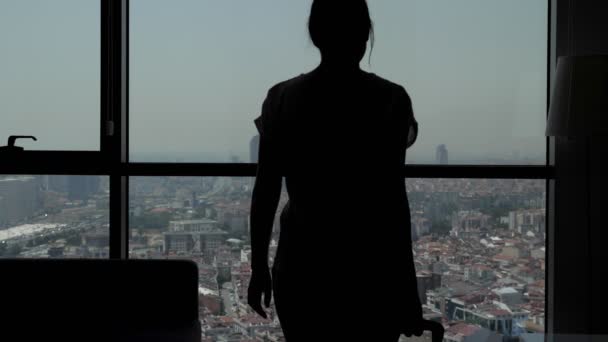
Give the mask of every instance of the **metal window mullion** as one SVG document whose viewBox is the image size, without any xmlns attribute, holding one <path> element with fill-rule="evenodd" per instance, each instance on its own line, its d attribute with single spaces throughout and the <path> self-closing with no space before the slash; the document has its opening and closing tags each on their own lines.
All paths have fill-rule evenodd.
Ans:
<svg viewBox="0 0 608 342">
<path fill-rule="evenodd" d="M 110 259 L 126 259 L 128 256 L 128 196 L 127 194 L 129 178 L 127 177 L 114 174 L 110 176 Z"/>
<path fill-rule="evenodd" d="M 403 169 L 403 177 L 408 178 L 467 178 L 490 179 L 553 179 L 553 168 L 545 165 L 535 166 L 510 166 L 492 165 L 488 166 L 468 165 L 439 166 L 435 165 L 406 165 Z M 210 177 L 214 176 L 237 177 L 255 177 L 257 164 L 237 164 L 233 163 L 221 164 L 179 163 L 130 163 L 123 165 L 123 174 L 131 176 L 161 176 Z M 351 168 L 355 173 L 359 165 L 354 164 Z"/>
<path fill-rule="evenodd" d="M 121 128 L 121 164 L 128 165 L 129 161 L 129 80 L 129 52 L 130 46 L 129 35 L 130 29 L 129 25 L 130 15 L 129 11 L 130 7 L 130 0 L 121 0 L 121 79 L 121 100 L 120 105 L 121 109 L 120 114 Z M 129 244 L 129 177 L 121 172 L 121 230 L 120 234 L 121 240 L 120 250 L 122 259 L 126 259 L 130 256 L 128 252 Z"/>
<path fill-rule="evenodd" d="M 102 97 L 102 151 L 106 156 L 110 177 L 110 259 L 124 259 L 128 257 L 128 176 L 122 173 L 124 163 L 128 163 L 128 115 L 127 111 L 128 91 L 128 0 L 102 0 Z"/>
<path fill-rule="evenodd" d="M 545 299 L 545 319 L 544 330 L 545 336 L 552 334 L 556 331 L 554 326 L 555 306 L 554 290 L 555 278 L 555 253 L 554 242 L 556 233 L 554 228 L 555 222 L 555 177 L 546 180 L 546 197 L 545 205 L 546 209 L 545 236 L 545 282 L 546 286 Z M 546 95 L 547 99 L 546 105 L 547 113 L 546 117 L 548 118 L 552 95 L 557 57 L 557 35 L 558 21 L 557 0 L 548 0 L 547 65 L 547 91 Z M 551 137 L 546 137 L 546 162 L 548 166 L 554 169 L 555 163 L 555 139 Z"/>
<path fill-rule="evenodd" d="M 116 174 L 124 176 L 196 176 L 255 177 L 257 164 L 225 164 L 191 163 L 182 164 L 168 163 L 120 163 L 116 167 L 116 162 L 105 158 L 97 152 L 74 152 L 26 152 L 27 158 L 21 157 L 17 162 L 9 162 L 0 164 L 0 173 L 5 174 L 70 174 L 93 175 L 107 175 Z M 503 166 L 453 165 L 449 166 L 427 165 L 406 165 L 403 170 L 403 177 L 408 178 L 445 178 L 500 179 L 553 179 L 554 167 L 541 165 L 537 166 Z M 358 165 L 352 165 L 352 172 L 356 172 Z"/>
</svg>

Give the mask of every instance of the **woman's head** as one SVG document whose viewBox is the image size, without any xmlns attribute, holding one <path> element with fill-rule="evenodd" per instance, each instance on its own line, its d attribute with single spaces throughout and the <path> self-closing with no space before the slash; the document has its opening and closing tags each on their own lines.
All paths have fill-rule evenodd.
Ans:
<svg viewBox="0 0 608 342">
<path fill-rule="evenodd" d="M 323 58 L 327 58 L 338 59 L 344 62 L 354 62 L 359 63 L 365 54 L 367 42 L 370 38 L 373 48 L 373 26 L 366 0 L 313 0 L 311 10 L 308 27 L 311 39 L 313 43 L 321 52 Z"/>
</svg>

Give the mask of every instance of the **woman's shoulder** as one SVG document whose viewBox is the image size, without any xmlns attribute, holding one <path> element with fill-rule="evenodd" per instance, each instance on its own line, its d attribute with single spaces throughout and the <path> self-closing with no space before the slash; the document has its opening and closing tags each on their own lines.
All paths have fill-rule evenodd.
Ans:
<svg viewBox="0 0 608 342">
<path fill-rule="evenodd" d="M 270 87 L 267 96 L 269 100 L 274 100 L 282 97 L 286 93 L 291 93 L 300 94 L 304 90 L 308 88 L 314 88 L 319 83 L 317 79 L 319 76 L 313 71 L 305 73 L 302 73 L 298 75 L 277 83 Z M 383 94 L 388 95 L 394 98 L 400 98 L 408 102 L 410 101 L 410 97 L 405 87 L 400 84 L 371 72 L 362 71 L 361 74 L 370 88 L 374 89 L 373 93 L 377 92 Z"/>
<path fill-rule="evenodd" d="M 373 85 L 381 89 L 389 91 L 395 93 L 403 95 L 409 96 L 404 86 L 400 84 L 378 75 L 374 73 L 369 72 L 365 72 L 368 78 Z"/>
<path fill-rule="evenodd" d="M 268 96 L 278 96 L 282 93 L 287 89 L 290 89 L 298 86 L 304 83 L 310 76 L 308 73 L 303 73 L 296 76 L 290 78 L 286 80 L 276 83 L 272 86 L 270 88 L 268 92 Z"/>
</svg>

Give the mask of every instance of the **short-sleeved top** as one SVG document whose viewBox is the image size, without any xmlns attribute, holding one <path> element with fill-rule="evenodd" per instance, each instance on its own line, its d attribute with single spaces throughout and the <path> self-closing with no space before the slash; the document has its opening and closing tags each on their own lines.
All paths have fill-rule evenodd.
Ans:
<svg viewBox="0 0 608 342">
<path fill-rule="evenodd" d="M 289 93 L 299 95 L 300 100 L 306 100 L 304 94 L 299 94 L 299 88 L 306 88 L 306 83 L 309 83 L 307 88 L 314 87 L 314 81 L 319 82 L 322 75 L 315 75 L 314 71 L 274 85 L 268 92 L 262 107 L 262 112 L 259 116 L 255 118 L 254 122 L 259 134 L 265 136 L 267 139 L 274 140 L 277 133 L 274 131 L 280 126 L 279 117 L 290 116 L 288 104 L 282 104 L 285 100 L 284 94 L 287 88 L 291 87 L 296 89 L 289 89 Z M 384 105 L 389 106 L 396 124 L 402 129 L 406 130 L 406 148 L 411 147 L 416 141 L 418 134 L 418 123 L 415 119 L 410 98 L 405 89 L 401 86 L 371 73 L 362 72 L 361 76 L 361 80 L 368 83 L 368 86 L 377 87 L 379 91 L 385 92 L 385 96 L 390 98 Z M 289 112 L 281 114 L 281 110 Z M 296 113 L 291 112 L 293 116 Z"/>
<path fill-rule="evenodd" d="M 359 245 L 369 243 L 386 244 L 386 251 L 394 251 L 405 243 L 411 243 L 410 234 L 409 210 L 402 172 L 406 150 L 417 140 L 418 128 L 409 96 L 403 87 L 371 73 L 363 72 L 346 76 L 337 76 L 316 70 L 275 85 L 269 90 L 262 107 L 262 114 L 255 119 L 255 124 L 273 159 L 285 177 L 289 200 L 281 215 L 281 230 L 277 255 L 274 266 L 278 268 L 313 263 L 327 263 L 328 259 L 337 244 L 345 246 L 341 253 L 355 253 Z M 319 260 L 309 252 L 313 245 Z"/>
</svg>

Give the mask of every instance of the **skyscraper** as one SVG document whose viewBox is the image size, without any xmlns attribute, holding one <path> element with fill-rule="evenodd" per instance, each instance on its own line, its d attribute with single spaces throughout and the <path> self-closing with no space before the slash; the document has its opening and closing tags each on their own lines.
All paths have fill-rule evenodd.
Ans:
<svg viewBox="0 0 608 342">
<path fill-rule="evenodd" d="M 99 190 L 99 176 L 70 176 L 68 179 L 68 198 L 71 200 L 80 200 L 87 201 L 91 195 L 96 194 Z"/>
<path fill-rule="evenodd" d="M 436 153 L 436 160 L 437 164 L 443 165 L 447 165 L 448 163 L 448 152 L 447 148 L 445 144 L 442 144 L 437 146 Z"/>
<path fill-rule="evenodd" d="M 48 186 L 47 190 L 49 191 L 62 192 L 68 192 L 68 185 L 70 176 L 62 175 L 51 175 L 53 176 L 48 176 Z"/>
<path fill-rule="evenodd" d="M 9 177 L 0 177 L 0 226 L 4 225 L 13 224 L 23 220 L 33 215 L 41 207 L 40 186 L 36 178 L 27 176 L 14 176 Z"/>
<path fill-rule="evenodd" d="M 260 140 L 260 136 L 256 135 L 251 139 L 250 144 L 250 162 L 253 163 L 257 163 L 258 161 L 258 153 Z"/>
</svg>

